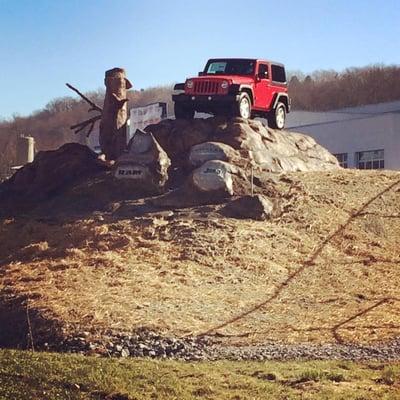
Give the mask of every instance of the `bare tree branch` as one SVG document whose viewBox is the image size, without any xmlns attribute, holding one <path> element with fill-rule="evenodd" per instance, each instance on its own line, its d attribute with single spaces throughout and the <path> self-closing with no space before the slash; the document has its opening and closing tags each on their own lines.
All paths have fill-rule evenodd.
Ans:
<svg viewBox="0 0 400 400">
<path fill-rule="evenodd" d="M 83 94 L 77 89 L 68 83 L 66 83 L 66 86 L 70 89 L 77 93 L 80 97 L 88 103 L 92 107 L 87 111 L 97 111 L 102 112 L 102 108 L 97 105 Z"/>
<path fill-rule="evenodd" d="M 96 120 L 92 122 L 82 126 L 75 131 L 75 135 L 76 134 L 80 132 L 86 128 L 89 124 L 89 128 L 87 132 L 86 133 L 86 137 L 89 137 L 92 132 L 94 128 Z"/>
<path fill-rule="evenodd" d="M 79 128 L 83 125 L 85 125 L 85 126 L 91 123 L 101 119 L 101 115 L 97 115 L 97 116 L 91 118 L 87 120 L 81 122 L 77 124 L 71 126 L 70 128 L 73 130 L 77 129 L 75 128 Z"/>
<path fill-rule="evenodd" d="M 94 127 L 96 122 L 101 119 L 101 115 L 98 115 L 94 117 L 74 125 L 69 128 L 73 130 L 74 130 L 76 134 L 80 132 L 86 128 L 88 126 L 89 126 L 89 130 L 88 131 L 86 134 L 87 138 L 90 135 Z"/>
<path fill-rule="evenodd" d="M 93 130 L 95 123 L 94 121 L 93 124 L 92 122 L 86 134 L 86 137 L 89 137 Z"/>
</svg>

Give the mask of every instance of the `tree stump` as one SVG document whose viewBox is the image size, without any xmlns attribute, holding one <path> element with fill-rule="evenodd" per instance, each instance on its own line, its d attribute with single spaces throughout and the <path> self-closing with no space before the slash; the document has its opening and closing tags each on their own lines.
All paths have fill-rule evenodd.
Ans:
<svg viewBox="0 0 400 400">
<path fill-rule="evenodd" d="M 114 68 L 105 72 L 105 79 L 104 81 L 106 88 L 104 103 L 101 117 L 99 137 L 100 146 L 102 151 L 108 160 L 115 160 L 121 155 L 126 147 L 126 125 L 128 116 L 127 113 L 127 90 L 131 88 L 131 84 L 125 75 L 125 70 L 121 68 Z"/>
</svg>

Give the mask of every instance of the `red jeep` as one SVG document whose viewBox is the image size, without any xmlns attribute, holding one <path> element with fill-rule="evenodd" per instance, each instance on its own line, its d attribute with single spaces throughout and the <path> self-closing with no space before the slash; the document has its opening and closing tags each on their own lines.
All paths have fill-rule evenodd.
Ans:
<svg viewBox="0 0 400 400">
<path fill-rule="evenodd" d="M 220 115 L 235 115 L 244 118 L 259 117 L 268 118 L 268 126 L 279 129 L 284 129 L 286 115 L 290 110 L 290 100 L 288 95 L 285 69 L 282 64 L 273 62 L 253 59 L 210 59 L 207 63 L 203 72 L 200 72 L 198 77 L 187 79 L 185 83 L 175 84 L 173 98 L 176 118 L 192 119 L 196 111 Z"/>
</svg>

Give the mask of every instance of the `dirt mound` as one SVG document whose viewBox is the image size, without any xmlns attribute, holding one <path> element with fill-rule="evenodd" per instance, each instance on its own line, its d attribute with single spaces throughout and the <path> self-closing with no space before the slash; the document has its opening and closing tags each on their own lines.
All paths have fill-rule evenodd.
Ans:
<svg viewBox="0 0 400 400">
<path fill-rule="evenodd" d="M 39 152 L 32 163 L 26 165 L 15 173 L 10 179 L 1 185 L 0 198 L 3 214 L 8 207 L 10 210 L 15 209 L 16 211 L 29 208 L 34 204 L 44 201 L 66 190 L 72 184 L 80 181 L 88 177 L 93 177 L 100 173 L 109 169 L 104 163 L 98 160 L 98 156 L 86 146 L 81 145 L 77 143 L 68 143 L 56 150 Z"/>
<path fill-rule="evenodd" d="M 146 198 L 144 192 L 128 180 L 124 184 L 86 147 L 75 144 L 66 145 L 55 151 L 42 153 L 1 187 L 0 211 L 13 210 L 14 217 L 0 219 L 0 323 L 8 326 L 0 340 L 12 345 L 29 343 L 26 338 L 40 336 L 35 342 L 82 336 L 82 332 L 92 335 L 128 333 L 135 329 L 146 328 L 168 336 L 203 335 L 221 338 L 222 343 L 249 344 L 267 341 L 365 342 L 391 338 L 400 335 L 399 290 L 400 176 L 398 172 L 341 170 L 334 157 L 307 136 L 270 130 L 255 121 L 213 119 L 196 121 L 166 121 L 148 128 L 163 149 L 171 160 L 164 195 Z M 13 336 L 13 323 L 23 333 Z M 264 220 L 233 219 L 232 215 Z M 233 199 L 231 209 L 223 207 Z M 156 169 L 169 163 L 158 162 Z M 235 201 L 237 195 L 249 197 Z"/>
<path fill-rule="evenodd" d="M 77 143 L 68 143 L 56 150 L 39 152 L 32 163 L 30 163 L 15 173 L 5 184 L 10 191 L 27 195 L 28 197 L 32 196 L 37 199 L 45 198 L 79 177 L 91 175 L 107 169 L 104 163 L 100 162 L 97 155 L 86 146 L 81 145 Z"/>
<path fill-rule="evenodd" d="M 29 298 L 29 310 L 58 329 L 57 334 L 82 336 L 83 332 L 99 335 L 103 332 L 129 332 L 143 326 L 169 336 L 206 334 L 226 344 L 248 344 L 269 342 L 371 342 L 390 339 L 400 335 L 399 302 L 400 296 L 399 259 L 400 173 L 394 172 L 337 170 L 330 172 L 295 173 L 283 175 L 274 183 L 283 213 L 280 217 L 265 221 L 237 220 L 220 215 L 221 206 L 204 206 L 166 212 L 124 217 L 122 213 L 99 213 L 76 220 L 55 217 L 38 219 L 20 218 L 3 220 L 0 226 L 0 301 L 4 304 L 5 298 L 24 301 Z M 40 331 L 39 326 L 33 325 L 33 337 Z"/>
</svg>

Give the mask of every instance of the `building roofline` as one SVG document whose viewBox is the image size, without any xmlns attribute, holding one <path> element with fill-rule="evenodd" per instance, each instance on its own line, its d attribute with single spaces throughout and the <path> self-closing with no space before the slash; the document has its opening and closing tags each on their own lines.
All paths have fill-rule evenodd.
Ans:
<svg viewBox="0 0 400 400">
<path fill-rule="evenodd" d="M 396 114 L 400 113 L 400 111 L 392 111 L 388 112 L 385 112 L 373 114 L 366 114 L 362 116 L 359 116 L 342 120 L 338 120 L 322 122 L 314 123 L 303 125 L 298 125 L 291 127 L 286 128 L 290 130 L 298 128 L 310 127 L 313 126 L 322 125 L 326 125 L 340 123 L 351 121 L 367 119 L 377 117 L 385 116 L 389 114 Z"/>
</svg>

